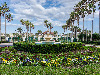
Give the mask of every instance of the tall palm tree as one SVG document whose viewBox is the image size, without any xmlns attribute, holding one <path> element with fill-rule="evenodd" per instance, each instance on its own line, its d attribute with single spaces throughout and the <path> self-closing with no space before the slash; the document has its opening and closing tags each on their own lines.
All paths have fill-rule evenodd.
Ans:
<svg viewBox="0 0 100 75">
<path fill-rule="evenodd" d="M 75 16 L 75 12 L 71 12 L 70 17 L 73 23 L 72 29 L 72 31 L 74 26 Z M 73 36 L 73 31 L 72 32 L 72 38 Z M 75 32 L 74 31 L 74 33 L 75 33 Z"/>
<path fill-rule="evenodd" d="M 9 6 L 8 8 L 6 2 L 4 2 L 4 5 L 3 3 L 1 7 L 0 5 L 0 42 L 1 40 L 1 15 L 4 16 L 5 12 L 9 12 Z"/>
<path fill-rule="evenodd" d="M 5 16 L 5 41 L 6 39 L 6 18 L 8 22 L 14 21 L 13 20 L 13 18 L 9 12 L 8 16 L 6 13 Z"/>
<path fill-rule="evenodd" d="M 35 29 L 34 28 L 34 25 L 30 22 L 29 26 L 30 24 L 30 37 L 31 35 L 31 28 Z"/>
<path fill-rule="evenodd" d="M 23 24 L 21 25 L 25 25 L 27 30 L 27 38 L 28 40 L 28 36 L 29 26 L 29 21 L 27 21 L 29 20 L 25 21 L 22 19 L 19 21 Z"/>
<path fill-rule="evenodd" d="M 98 7 L 99 13 L 99 36 L 100 34 L 100 2 L 98 3 L 99 9 Z"/>
<path fill-rule="evenodd" d="M 67 25 L 63 25 L 62 27 L 64 30 L 65 33 L 66 26 Z"/>
<path fill-rule="evenodd" d="M 50 33 L 51 35 L 51 30 L 53 27 L 52 28 L 51 23 L 48 24 L 50 28 Z"/>
<path fill-rule="evenodd" d="M 44 23 L 44 27 L 45 25 L 48 29 L 49 31 L 49 26 L 47 22 L 49 21 L 45 20 Z"/>
</svg>

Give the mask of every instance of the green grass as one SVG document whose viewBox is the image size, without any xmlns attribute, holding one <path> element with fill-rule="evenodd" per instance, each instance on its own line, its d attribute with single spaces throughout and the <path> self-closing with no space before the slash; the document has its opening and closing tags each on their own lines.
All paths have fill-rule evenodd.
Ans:
<svg viewBox="0 0 100 75">
<path fill-rule="evenodd" d="M 100 64 L 93 64 L 87 65 L 81 68 L 82 67 L 78 68 L 66 69 L 68 68 L 64 69 L 62 67 L 56 68 L 47 67 L 37 66 L 38 67 L 32 66 L 12 66 L 1 64 L 0 67 L 0 74 L 3 75 L 7 74 L 8 75 L 19 75 L 24 74 L 28 75 L 26 74 L 31 75 L 85 75 L 83 74 L 88 75 L 99 75 L 100 73 Z"/>
</svg>

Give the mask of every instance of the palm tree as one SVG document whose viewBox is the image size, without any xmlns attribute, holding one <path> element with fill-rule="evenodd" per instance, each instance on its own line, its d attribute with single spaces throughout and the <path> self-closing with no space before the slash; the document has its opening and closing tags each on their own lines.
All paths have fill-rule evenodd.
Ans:
<svg viewBox="0 0 100 75">
<path fill-rule="evenodd" d="M 51 35 L 51 30 L 53 27 L 52 28 L 51 23 L 48 24 L 50 28 L 50 33 Z"/>
<path fill-rule="evenodd" d="M 49 21 L 45 20 L 44 22 L 44 26 L 47 26 L 45 27 L 49 28 L 49 25 L 46 23 Z M 48 29 L 48 30 L 49 30 L 50 29 Z"/>
<path fill-rule="evenodd" d="M 5 3 L 1 6 L 0 7 L 0 42 L 1 40 L 1 15 L 4 16 L 5 12 L 9 12 L 9 6 L 8 8 L 6 2 L 3 2 Z"/>
<path fill-rule="evenodd" d="M 18 30 L 19 33 L 20 31 L 20 36 L 22 31 L 23 31 L 21 27 L 16 29 Z"/>
<path fill-rule="evenodd" d="M 28 36 L 29 26 L 29 21 L 27 21 L 29 20 L 25 21 L 22 19 L 19 21 L 23 24 L 21 25 L 25 25 L 27 30 L 27 38 L 28 40 Z"/>
<path fill-rule="evenodd" d="M 56 35 L 56 34 L 59 32 L 55 31 L 54 32 L 55 37 Z"/>
<path fill-rule="evenodd" d="M 40 30 L 36 31 L 39 33 L 37 34 L 42 34 L 42 31 Z"/>
<path fill-rule="evenodd" d="M 34 26 L 30 21 L 30 37 L 31 35 L 31 28 L 35 29 L 34 28 Z"/>
<path fill-rule="evenodd" d="M 75 12 L 71 12 L 70 16 L 71 20 L 73 22 L 72 31 L 74 26 L 75 16 Z M 73 36 L 73 31 L 72 32 L 72 38 Z M 75 32 L 74 31 L 74 33 L 75 33 Z"/>
<path fill-rule="evenodd" d="M 65 33 L 66 26 L 67 25 L 63 25 L 62 27 L 64 30 Z"/>
<path fill-rule="evenodd" d="M 5 16 L 5 41 L 6 39 L 6 18 L 8 22 L 14 21 L 13 20 L 13 18 L 9 12 L 8 16 L 6 13 Z"/>
<path fill-rule="evenodd" d="M 99 36 L 100 34 L 100 1 L 98 5 L 99 7 Z"/>
</svg>

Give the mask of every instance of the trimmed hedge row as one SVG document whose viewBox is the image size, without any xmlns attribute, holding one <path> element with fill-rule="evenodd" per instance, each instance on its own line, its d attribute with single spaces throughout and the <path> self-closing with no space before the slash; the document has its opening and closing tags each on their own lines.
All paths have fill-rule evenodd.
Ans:
<svg viewBox="0 0 100 75">
<path fill-rule="evenodd" d="M 42 54 L 49 53 L 55 53 L 66 52 L 74 50 L 79 50 L 83 49 L 82 43 L 76 43 L 62 44 L 52 44 L 54 45 L 50 44 L 52 45 L 48 44 L 44 44 L 38 45 L 32 43 L 20 42 L 16 42 L 18 43 L 14 43 L 13 45 L 15 49 L 19 51 L 23 51 L 33 53 L 44 53 Z"/>
<path fill-rule="evenodd" d="M 91 44 L 100 45 L 100 41 L 82 41 L 82 43 Z"/>
</svg>

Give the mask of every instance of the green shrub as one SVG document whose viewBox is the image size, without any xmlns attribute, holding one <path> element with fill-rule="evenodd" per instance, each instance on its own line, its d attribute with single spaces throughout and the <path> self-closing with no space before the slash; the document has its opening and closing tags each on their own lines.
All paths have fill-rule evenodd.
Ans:
<svg viewBox="0 0 100 75">
<path fill-rule="evenodd" d="M 16 42 L 18 43 L 14 43 L 14 48 L 17 50 L 28 52 L 35 53 L 55 53 L 66 52 L 74 50 L 80 50 L 82 46 L 82 43 L 74 43 L 64 44 L 66 43 L 62 44 L 52 44 L 54 45 L 50 44 L 45 44 L 37 45 L 33 43 L 25 42 Z"/>
</svg>

